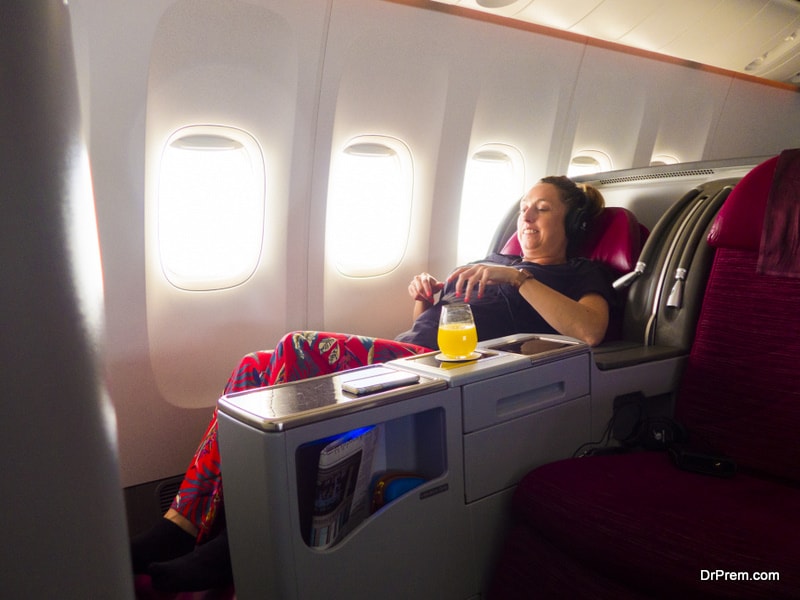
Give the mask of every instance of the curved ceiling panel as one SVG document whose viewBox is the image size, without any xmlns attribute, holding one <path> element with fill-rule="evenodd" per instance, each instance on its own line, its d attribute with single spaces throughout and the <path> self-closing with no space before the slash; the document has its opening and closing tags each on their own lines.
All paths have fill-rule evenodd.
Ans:
<svg viewBox="0 0 800 600">
<path fill-rule="evenodd" d="M 658 0 L 575 0 L 568 2 L 561 0 L 432 0 L 437 2 L 488 13 L 567 32 L 756 77 L 800 86 L 800 0 L 672 0 L 665 2 Z"/>
</svg>

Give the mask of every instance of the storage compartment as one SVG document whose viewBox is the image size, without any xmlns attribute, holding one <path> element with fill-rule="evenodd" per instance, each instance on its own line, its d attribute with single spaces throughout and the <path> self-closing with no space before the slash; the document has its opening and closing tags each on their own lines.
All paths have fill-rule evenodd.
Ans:
<svg viewBox="0 0 800 600">
<path fill-rule="evenodd" d="M 587 395 L 552 408 L 533 413 L 502 424 L 464 436 L 465 498 L 468 503 L 517 484 L 524 475 L 536 466 L 572 456 L 575 450 L 588 439 L 590 428 L 590 400 Z"/>
<path fill-rule="evenodd" d="M 415 473 L 429 481 L 443 475 L 447 468 L 447 459 L 445 433 L 445 414 L 443 408 L 436 408 L 374 424 L 378 442 L 369 457 L 371 464 L 362 498 L 358 493 L 353 465 L 341 465 L 341 481 L 338 485 L 351 485 L 353 490 L 340 489 L 324 491 L 318 488 L 320 456 L 325 447 L 349 432 L 345 431 L 299 445 L 295 452 L 295 475 L 297 482 L 297 502 L 299 510 L 299 524 L 303 539 L 308 546 L 315 547 L 323 545 L 317 537 L 311 535 L 315 503 L 320 498 L 320 494 L 340 495 L 348 525 L 332 544 L 340 543 L 350 530 L 370 516 L 371 494 L 372 490 L 370 484 L 374 473 L 388 470 Z M 363 452 L 358 460 L 364 461 L 367 453 Z M 366 512 L 362 514 L 359 509 L 363 506 Z"/>
<path fill-rule="evenodd" d="M 591 428 L 590 378 L 590 356 L 587 346 L 557 339 L 544 339 L 534 335 L 505 341 L 493 346 L 526 351 L 532 366 L 526 369 L 474 382 L 462 387 L 465 481 L 465 501 L 469 503 L 515 485 L 525 473 L 535 466 L 570 456 L 579 446 L 587 441 Z"/>
<path fill-rule="evenodd" d="M 469 515 L 464 503 L 462 415 L 460 390 L 421 376 L 421 383 L 355 400 L 341 396 L 336 376 L 328 376 L 262 391 L 258 398 L 231 397 L 219 400 L 220 447 L 225 475 L 226 510 L 237 596 L 295 599 L 369 598 L 378 590 L 392 598 L 435 597 L 460 600 L 474 596 L 478 587 L 473 560 Z M 324 441 L 342 433 L 380 423 L 383 440 L 376 449 L 375 468 L 421 472 L 428 480 L 367 517 L 328 549 L 310 547 L 305 529 L 314 492 L 317 460 Z M 284 395 L 308 410 L 302 414 L 274 414 L 275 406 L 286 406 Z"/>
<path fill-rule="evenodd" d="M 464 432 L 469 433 L 551 407 L 590 393 L 590 355 L 586 351 L 583 354 L 544 364 L 513 373 L 476 382 L 463 387 Z"/>
</svg>

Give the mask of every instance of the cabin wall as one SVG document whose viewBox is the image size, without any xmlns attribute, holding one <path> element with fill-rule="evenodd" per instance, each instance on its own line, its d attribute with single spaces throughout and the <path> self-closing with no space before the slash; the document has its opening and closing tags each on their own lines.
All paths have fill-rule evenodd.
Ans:
<svg viewBox="0 0 800 600">
<path fill-rule="evenodd" d="M 457 225 L 465 162 L 485 142 L 515 146 L 524 157 L 526 187 L 545 174 L 565 173 L 574 152 L 594 148 L 610 155 L 614 170 L 647 165 L 657 153 L 692 161 L 767 154 L 795 145 L 800 136 L 800 96 L 792 91 L 670 61 L 657 60 L 567 38 L 410 4 L 370 0 L 227 0 L 152 0 L 140 3 L 70 0 L 80 89 L 92 164 L 106 293 L 105 365 L 110 393 L 117 411 L 123 486 L 129 486 L 183 472 L 229 372 L 246 351 L 271 347 L 286 330 L 324 329 L 390 337 L 408 326 L 411 308 L 406 289 L 411 277 L 424 269 L 443 279 L 455 262 Z M 204 292 L 177 290 L 164 279 L 154 252 L 154 201 L 159 161 L 165 141 L 176 128 L 193 124 L 224 124 L 247 130 L 262 145 L 267 171 L 267 212 L 261 262 L 252 277 L 236 288 Z M 413 156 L 413 202 L 409 242 L 400 266 L 381 277 L 358 278 L 342 276 L 326 256 L 326 213 L 331 165 L 347 141 L 358 135 L 386 135 L 404 141 Z"/>
</svg>

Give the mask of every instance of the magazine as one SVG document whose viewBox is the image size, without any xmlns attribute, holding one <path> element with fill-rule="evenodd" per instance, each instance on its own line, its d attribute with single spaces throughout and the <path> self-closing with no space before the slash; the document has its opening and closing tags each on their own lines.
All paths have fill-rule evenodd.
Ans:
<svg viewBox="0 0 800 600">
<path fill-rule="evenodd" d="M 333 545 L 369 515 L 369 486 L 372 474 L 375 451 L 379 435 L 379 427 L 371 426 L 343 434 L 324 447 L 319 458 L 309 545 L 318 548 L 327 548 Z"/>
</svg>

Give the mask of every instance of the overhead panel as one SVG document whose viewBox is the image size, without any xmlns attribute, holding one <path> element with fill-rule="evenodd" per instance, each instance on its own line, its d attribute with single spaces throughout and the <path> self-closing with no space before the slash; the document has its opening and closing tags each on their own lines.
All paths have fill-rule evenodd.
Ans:
<svg viewBox="0 0 800 600">
<path fill-rule="evenodd" d="M 669 2 L 663 3 L 646 18 L 630 31 L 618 40 L 620 43 L 634 47 L 656 52 L 662 52 L 663 48 L 680 36 L 692 25 L 695 19 L 701 18 L 713 8 L 713 2 L 709 0 L 670 0 Z"/>
<path fill-rule="evenodd" d="M 519 12 L 515 18 L 563 30 L 569 30 L 602 4 L 604 0 L 576 0 L 568 3 L 561 0 L 535 0 Z"/>
<path fill-rule="evenodd" d="M 588 37 L 615 43 L 709 66 L 796 85 L 800 82 L 800 0 L 670 0 L 666 2 L 655 0 L 505 0 L 433 0 L 438 2 L 506 17 Z"/>
<path fill-rule="evenodd" d="M 613 41 L 618 41 L 659 9 L 662 4 L 661 0 L 640 0 L 633 4 L 628 0 L 605 0 L 572 27 L 573 32 Z"/>
<path fill-rule="evenodd" d="M 771 37 L 772 33 L 765 30 L 761 34 L 753 26 L 758 14 L 764 11 L 769 2 L 748 0 L 744 2 L 728 0 L 724 2 L 717 2 L 713 9 L 701 15 L 696 15 L 691 20 L 691 25 L 684 33 L 659 50 L 666 54 L 728 69 L 741 71 L 749 60 L 743 57 L 754 55 L 758 51 L 763 39 Z"/>
<path fill-rule="evenodd" d="M 757 76 L 794 83 L 800 83 L 800 15 L 794 10 L 789 10 L 785 5 L 781 11 L 778 6 L 768 13 L 771 21 L 766 27 L 774 28 L 775 34 L 769 39 L 765 38 L 762 47 L 755 53 L 749 57 L 745 67 L 746 71 Z"/>
</svg>

